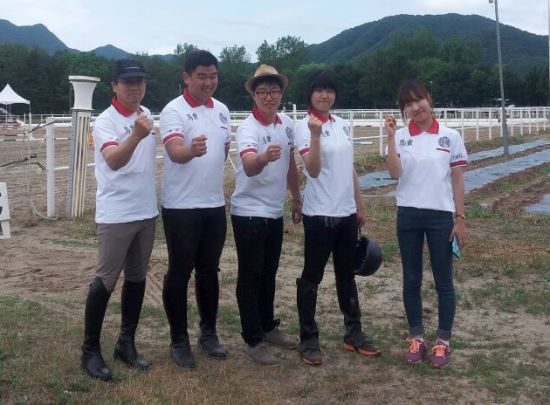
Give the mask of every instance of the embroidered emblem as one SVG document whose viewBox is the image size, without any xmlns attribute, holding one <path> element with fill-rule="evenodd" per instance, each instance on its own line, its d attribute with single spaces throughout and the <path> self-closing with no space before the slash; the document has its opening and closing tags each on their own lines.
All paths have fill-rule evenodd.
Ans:
<svg viewBox="0 0 550 405">
<path fill-rule="evenodd" d="M 399 146 L 406 146 L 406 141 L 403 139 L 401 139 L 399 143 Z"/>
<path fill-rule="evenodd" d="M 288 139 L 292 140 L 293 138 L 293 132 L 292 128 L 288 127 L 286 127 L 286 135 Z"/>
<path fill-rule="evenodd" d="M 223 113 L 220 113 L 219 116 L 220 121 L 224 124 L 227 124 L 228 120 L 227 119 Z"/>
<path fill-rule="evenodd" d="M 449 148 L 450 146 L 450 139 L 446 136 L 442 136 L 444 137 L 440 137 L 438 141 L 440 147 L 445 148 Z"/>
<path fill-rule="evenodd" d="M 407 142 L 407 146 L 412 146 L 413 142 L 412 139 L 409 139 Z"/>
</svg>

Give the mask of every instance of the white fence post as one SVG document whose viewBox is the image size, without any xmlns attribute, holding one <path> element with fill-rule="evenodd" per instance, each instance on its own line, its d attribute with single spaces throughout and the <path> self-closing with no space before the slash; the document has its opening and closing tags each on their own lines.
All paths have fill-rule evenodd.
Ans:
<svg viewBox="0 0 550 405">
<path fill-rule="evenodd" d="M 384 120 L 383 113 L 384 112 L 380 111 L 378 112 L 379 118 L 379 152 L 380 156 L 384 156 L 384 149 L 383 145 L 384 133 Z"/>
<path fill-rule="evenodd" d="M 462 109 L 460 110 L 461 120 L 461 133 L 463 140 L 465 136 L 464 123 L 464 109 Z"/>
<path fill-rule="evenodd" d="M 480 130 L 479 123 L 479 109 L 476 109 L 475 115 L 476 117 L 476 141 L 480 140 L 479 139 L 479 128 Z"/>
<path fill-rule="evenodd" d="M 523 116 L 524 110 L 523 108 L 519 110 L 520 114 L 520 131 L 520 135 L 523 136 L 524 134 L 523 121 L 524 123 Z"/>
<path fill-rule="evenodd" d="M 493 109 L 491 108 L 489 108 L 489 139 L 493 139 Z"/>
<path fill-rule="evenodd" d="M 7 187 L 6 183 L 2 182 L 0 184 L 0 239 L 5 239 L 10 238 L 11 234 L 10 229 L 10 224 L 9 222 L 10 218 L 10 214 L 8 198 Z"/>
<path fill-rule="evenodd" d="M 51 218 L 55 216 L 55 129 L 54 125 L 55 121 L 53 117 L 46 117 L 46 134 L 47 142 L 46 146 L 47 156 L 47 217 Z"/>
<path fill-rule="evenodd" d="M 528 109 L 528 134 L 531 134 L 532 130 L 532 112 L 530 106 Z"/>
</svg>

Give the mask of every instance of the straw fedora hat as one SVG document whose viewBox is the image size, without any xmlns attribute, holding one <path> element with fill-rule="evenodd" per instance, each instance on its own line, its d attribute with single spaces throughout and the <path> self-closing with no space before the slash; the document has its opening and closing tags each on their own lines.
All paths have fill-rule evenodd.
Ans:
<svg viewBox="0 0 550 405">
<path fill-rule="evenodd" d="M 284 75 L 280 74 L 274 67 L 265 64 L 261 64 L 256 70 L 252 78 L 247 81 L 244 86 L 248 93 L 253 94 L 252 90 L 254 83 L 258 80 L 262 78 L 268 77 L 272 77 L 278 79 L 281 83 L 283 92 L 287 88 L 288 84 L 288 78 Z"/>
</svg>

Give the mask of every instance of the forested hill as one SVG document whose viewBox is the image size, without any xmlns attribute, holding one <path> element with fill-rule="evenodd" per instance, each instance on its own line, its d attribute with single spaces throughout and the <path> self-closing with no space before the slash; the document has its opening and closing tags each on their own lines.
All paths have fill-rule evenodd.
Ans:
<svg viewBox="0 0 550 405">
<path fill-rule="evenodd" d="M 446 14 L 444 15 L 399 15 L 387 17 L 377 21 L 371 22 L 346 30 L 322 43 L 309 46 L 309 61 L 320 63 L 348 63 L 359 57 L 362 53 L 385 47 L 400 33 L 412 33 L 420 31 L 430 31 L 437 39 L 444 41 L 457 36 L 480 42 L 484 57 L 484 62 L 491 65 L 497 62 L 495 21 L 484 17 L 472 15 Z M 513 70 L 520 73 L 524 73 L 534 65 L 542 65 L 548 62 L 548 37 L 527 32 L 508 25 L 501 24 L 500 30 L 503 60 Z"/>
<path fill-rule="evenodd" d="M 307 60 L 311 62 L 334 64 L 351 62 L 365 52 L 386 47 L 399 33 L 412 33 L 420 31 L 429 31 L 437 40 L 444 41 L 456 36 L 480 42 L 485 64 L 493 65 L 497 62 L 495 21 L 484 17 L 472 15 L 446 14 L 444 15 L 396 15 L 348 29 L 322 43 L 309 45 Z M 504 63 L 517 73 L 525 73 L 532 67 L 546 64 L 548 59 L 547 37 L 530 33 L 501 23 L 501 38 Z M 42 24 L 30 26 L 15 26 L 9 21 L 0 19 L 0 45 L 4 43 L 15 43 L 42 48 L 51 55 L 57 51 L 70 49 Z M 109 44 L 93 50 L 96 54 L 111 59 L 125 58 L 130 54 Z"/>
<path fill-rule="evenodd" d="M 45 26 L 41 24 L 37 24 L 30 26 L 17 26 L 6 20 L 0 19 L 0 44 L 8 43 L 26 45 L 24 46 L 32 47 L 36 46 L 46 51 L 47 53 L 52 54 L 58 51 L 67 50 L 70 49 Z"/>
</svg>

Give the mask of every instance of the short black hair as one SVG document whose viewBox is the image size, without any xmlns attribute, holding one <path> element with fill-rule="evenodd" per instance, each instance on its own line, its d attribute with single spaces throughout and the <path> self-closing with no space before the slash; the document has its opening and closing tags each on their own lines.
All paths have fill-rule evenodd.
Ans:
<svg viewBox="0 0 550 405">
<path fill-rule="evenodd" d="M 185 59 L 184 70 L 190 76 L 198 66 L 215 66 L 218 70 L 218 60 L 213 54 L 208 51 L 204 50 L 195 50 L 197 51 L 192 51 L 187 54 Z"/>
<path fill-rule="evenodd" d="M 308 79 L 307 94 L 307 103 L 310 104 L 311 102 L 311 97 L 314 91 L 319 90 L 327 89 L 334 90 L 336 96 L 335 103 L 338 99 L 338 84 L 335 73 L 329 70 L 318 69 L 311 72 Z"/>
</svg>

